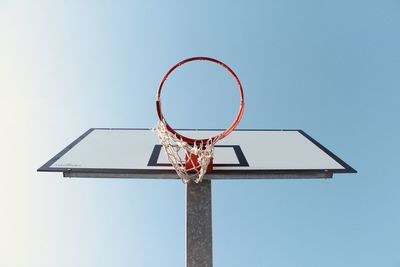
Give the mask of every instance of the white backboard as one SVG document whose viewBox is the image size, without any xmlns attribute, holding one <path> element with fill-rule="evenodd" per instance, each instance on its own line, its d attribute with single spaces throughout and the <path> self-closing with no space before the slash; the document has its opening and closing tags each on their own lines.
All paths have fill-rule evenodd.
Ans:
<svg viewBox="0 0 400 267">
<path fill-rule="evenodd" d="M 290 178 L 330 178 L 335 173 L 347 173 L 356 172 L 355 170 L 301 130 L 235 130 L 227 137 L 218 142 L 215 148 L 214 163 L 214 169 L 212 173 L 206 175 L 205 179 L 213 179 Z M 89 130 L 41 167 L 37 171 L 44 171 L 63 172 L 65 177 L 99 177 L 122 178 L 178 178 L 173 168 L 169 163 L 161 145 L 159 145 L 157 135 L 149 129 L 120 129 L 94 128 Z M 181 134 L 192 137 L 201 136 L 213 136 L 221 131 L 215 130 L 204 130 L 200 131 L 188 130 L 180 130 Z"/>
</svg>

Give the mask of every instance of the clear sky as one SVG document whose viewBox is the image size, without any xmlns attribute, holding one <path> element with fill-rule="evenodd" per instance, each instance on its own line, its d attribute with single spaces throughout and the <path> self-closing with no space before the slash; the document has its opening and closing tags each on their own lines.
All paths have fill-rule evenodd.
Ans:
<svg viewBox="0 0 400 267">
<path fill-rule="evenodd" d="M 220 59 L 233 68 L 242 80 L 246 96 L 246 110 L 239 128 L 295 128 L 304 130 L 358 170 L 358 174 L 343 174 L 327 180 L 213 181 L 213 238 L 215 266 L 333 266 L 393 266 L 400 267 L 400 187 L 399 172 L 400 26 L 400 0 L 328 1 L 131 1 L 0 1 L 0 167 L 0 266 L 23 267 L 86 266 L 184 266 L 184 185 L 178 180 L 63 179 L 60 173 L 36 173 L 36 169 L 90 127 L 152 127 L 156 124 L 155 93 L 162 75 L 174 63 L 190 56 L 208 56 Z M 182 112 L 182 102 L 196 94 L 169 98 L 176 106 L 167 112 L 179 127 L 220 127 L 226 125 L 232 103 L 238 96 L 229 90 L 226 96 L 218 94 L 204 114 Z M 204 103 L 198 108 L 194 100 L 188 107 L 204 109 Z"/>
</svg>

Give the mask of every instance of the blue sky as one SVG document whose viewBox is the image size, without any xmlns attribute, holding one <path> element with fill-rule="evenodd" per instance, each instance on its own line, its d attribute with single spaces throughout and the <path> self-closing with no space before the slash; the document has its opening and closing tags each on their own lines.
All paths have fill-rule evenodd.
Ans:
<svg viewBox="0 0 400 267">
<path fill-rule="evenodd" d="M 27 1 L 0 1 L 0 81 L 1 157 L 2 177 L 0 181 L 0 266 L 182 266 L 184 262 L 184 185 L 178 181 L 92 179 L 63 179 L 60 174 L 36 173 L 36 169 L 87 129 L 93 127 L 152 127 L 156 124 L 155 93 L 161 77 L 172 64 L 190 56 L 209 56 L 222 60 L 234 69 L 242 81 L 246 96 L 246 109 L 239 128 L 296 128 L 304 130 L 358 170 L 358 174 L 339 174 L 331 180 L 293 180 L 215 181 L 213 185 L 213 224 L 214 266 L 400 266 L 400 196 L 398 192 L 399 133 L 400 1 L 372 1 L 218 1 L 187 2 L 169 1 Z M 192 119 L 193 114 L 183 113 L 182 100 L 176 99 L 168 115 L 183 127 L 221 127 L 230 116 L 216 111 L 236 108 L 230 104 L 238 97 L 230 92 L 209 100 L 210 109 Z"/>
</svg>

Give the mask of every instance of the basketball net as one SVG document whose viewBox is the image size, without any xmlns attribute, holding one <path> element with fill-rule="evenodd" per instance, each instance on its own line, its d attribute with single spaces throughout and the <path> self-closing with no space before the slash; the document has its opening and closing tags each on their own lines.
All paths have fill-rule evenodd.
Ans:
<svg viewBox="0 0 400 267">
<path fill-rule="evenodd" d="M 230 134 L 238 124 L 243 114 L 244 106 L 244 101 L 243 90 L 239 79 L 233 71 L 224 63 L 215 59 L 206 57 L 192 57 L 177 63 L 169 69 L 161 81 L 157 92 L 156 103 L 156 109 L 159 121 L 154 130 L 157 134 L 170 162 L 183 182 L 186 183 L 193 181 L 197 183 L 201 182 L 207 172 L 211 172 L 213 168 L 213 159 L 215 143 Z M 235 120 L 226 130 L 213 137 L 202 139 L 195 139 L 181 135 L 172 128 L 166 121 L 161 109 L 161 92 L 164 83 L 172 72 L 177 68 L 189 62 L 201 60 L 212 62 L 224 67 L 233 77 L 236 81 L 239 91 L 241 100 L 239 110 Z"/>
<path fill-rule="evenodd" d="M 157 133 L 161 144 L 164 148 L 169 161 L 176 171 L 178 175 L 185 184 L 191 181 L 198 183 L 201 182 L 206 172 L 212 168 L 212 161 L 214 153 L 214 149 L 215 143 L 218 141 L 210 137 L 206 143 L 200 140 L 192 144 L 190 144 L 184 141 L 175 134 L 171 133 L 166 127 L 166 123 L 160 120 L 157 125 L 153 130 Z"/>
</svg>

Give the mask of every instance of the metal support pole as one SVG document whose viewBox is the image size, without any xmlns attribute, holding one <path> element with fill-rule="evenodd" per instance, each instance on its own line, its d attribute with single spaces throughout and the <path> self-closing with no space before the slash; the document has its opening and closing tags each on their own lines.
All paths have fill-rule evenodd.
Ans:
<svg viewBox="0 0 400 267">
<path fill-rule="evenodd" d="M 198 184 L 190 182 L 185 185 L 186 193 L 186 246 L 185 257 L 186 267 L 212 267 L 212 217 L 211 194 L 211 180 L 204 180 Z"/>
</svg>

